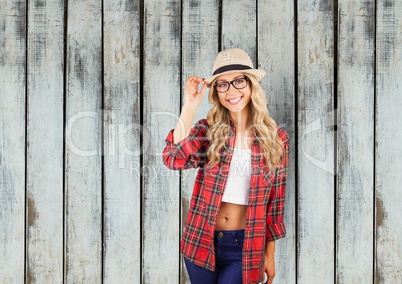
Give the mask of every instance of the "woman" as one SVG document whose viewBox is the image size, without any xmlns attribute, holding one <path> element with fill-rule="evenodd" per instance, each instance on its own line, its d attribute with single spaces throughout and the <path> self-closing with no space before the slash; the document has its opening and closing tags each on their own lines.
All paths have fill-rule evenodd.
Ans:
<svg viewBox="0 0 402 284">
<path fill-rule="evenodd" d="M 259 82 L 265 74 L 263 70 L 254 69 L 250 58 L 247 53 L 239 49 L 228 49 L 218 54 L 213 67 L 213 75 L 205 80 L 195 76 L 187 79 L 184 92 L 184 103 L 178 124 L 167 136 L 163 157 L 165 165 L 172 169 L 179 170 L 191 168 L 199 168 L 195 183 L 186 225 L 181 242 L 181 249 L 189 275 L 191 283 L 258 283 L 264 281 L 264 271 L 268 276 L 268 283 L 272 283 L 275 273 L 274 253 L 275 249 L 275 240 L 284 237 L 286 232 L 283 220 L 286 178 L 288 163 L 288 138 L 286 132 L 277 126 L 273 119 L 269 116 L 264 93 L 261 88 Z M 210 89 L 209 101 L 214 105 L 207 115 L 207 119 L 199 120 L 192 129 L 193 120 L 207 85 Z"/>
</svg>

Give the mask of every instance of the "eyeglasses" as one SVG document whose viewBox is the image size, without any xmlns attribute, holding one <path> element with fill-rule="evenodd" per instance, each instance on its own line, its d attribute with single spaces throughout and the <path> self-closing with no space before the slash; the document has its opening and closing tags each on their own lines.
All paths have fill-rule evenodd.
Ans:
<svg viewBox="0 0 402 284">
<path fill-rule="evenodd" d="M 242 89 L 246 87 L 247 85 L 247 81 L 250 79 L 247 77 L 241 77 L 243 78 L 238 78 L 232 81 L 228 82 L 218 82 L 214 84 L 215 89 L 216 87 L 217 92 L 224 93 L 222 92 L 227 92 L 229 89 L 231 84 L 235 89 Z"/>
</svg>

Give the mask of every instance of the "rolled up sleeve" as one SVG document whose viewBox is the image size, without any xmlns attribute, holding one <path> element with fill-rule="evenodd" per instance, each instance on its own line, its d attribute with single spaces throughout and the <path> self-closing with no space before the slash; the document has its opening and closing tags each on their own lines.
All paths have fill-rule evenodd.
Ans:
<svg viewBox="0 0 402 284">
<path fill-rule="evenodd" d="M 190 131 L 189 136 L 177 143 L 173 143 L 173 129 L 169 132 L 165 140 L 166 144 L 162 154 L 164 164 L 169 168 L 175 170 L 179 170 L 191 168 L 196 168 L 200 166 L 205 162 L 206 154 L 206 146 L 208 142 L 207 140 L 206 133 L 208 128 L 206 120 L 201 120 L 195 124 L 195 125 Z"/>
<path fill-rule="evenodd" d="M 286 188 L 286 182 L 288 170 L 289 148 L 289 144 L 288 137 L 286 133 L 283 129 L 279 129 L 278 132 L 279 137 L 281 138 L 284 144 L 284 153 L 281 166 L 277 169 L 275 179 L 272 184 L 267 208 L 266 229 L 266 241 L 270 241 L 278 239 L 285 237 L 286 233 L 286 229 L 285 225 L 283 221 L 284 217 L 285 200 Z"/>
</svg>

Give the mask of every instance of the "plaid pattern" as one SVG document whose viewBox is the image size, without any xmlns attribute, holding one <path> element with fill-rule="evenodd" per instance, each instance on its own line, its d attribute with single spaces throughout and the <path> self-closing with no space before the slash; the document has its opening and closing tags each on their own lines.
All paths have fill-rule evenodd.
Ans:
<svg viewBox="0 0 402 284">
<path fill-rule="evenodd" d="M 165 165 L 171 169 L 179 170 L 191 168 L 199 168 L 194 187 L 185 229 L 182 238 L 180 248 L 184 256 L 195 264 L 210 270 L 215 270 L 215 253 L 213 244 L 215 223 L 219 210 L 233 152 L 235 141 L 235 128 L 232 124 L 229 137 L 220 153 L 221 163 L 211 168 L 202 167 L 209 162 L 205 153 L 209 143 L 206 137 L 209 125 L 205 119 L 197 122 L 190 132 L 189 136 L 177 144 L 173 144 L 173 130 L 169 132 L 166 141 L 166 146 L 163 152 L 163 158 Z M 282 128 L 278 127 L 277 132 L 284 144 L 285 152 L 281 167 L 271 173 L 265 164 L 261 154 L 261 149 L 257 140 L 253 141 L 251 162 L 252 172 L 250 184 L 248 208 L 246 214 L 245 237 L 243 247 L 243 283 L 257 283 L 263 280 L 264 251 L 266 242 L 284 237 L 286 232 L 285 226 L 283 222 L 286 180 L 288 165 L 289 142 L 287 134 Z"/>
</svg>

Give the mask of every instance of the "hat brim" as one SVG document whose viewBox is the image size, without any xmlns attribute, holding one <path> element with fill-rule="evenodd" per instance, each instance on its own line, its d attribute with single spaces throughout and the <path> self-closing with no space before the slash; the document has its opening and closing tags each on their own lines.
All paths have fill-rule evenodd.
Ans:
<svg viewBox="0 0 402 284">
<path fill-rule="evenodd" d="M 254 75 L 257 79 L 259 82 L 266 74 L 266 72 L 262 70 L 254 69 L 248 69 L 246 70 L 231 70 L 214 75 L 205 79 L 206 80 L 204 80 L 207 84 L 209 88 L 213 82 L 220 76 L 225 74 L 234 73 L 238 72 L 243 73 Z"/>
</svg>

